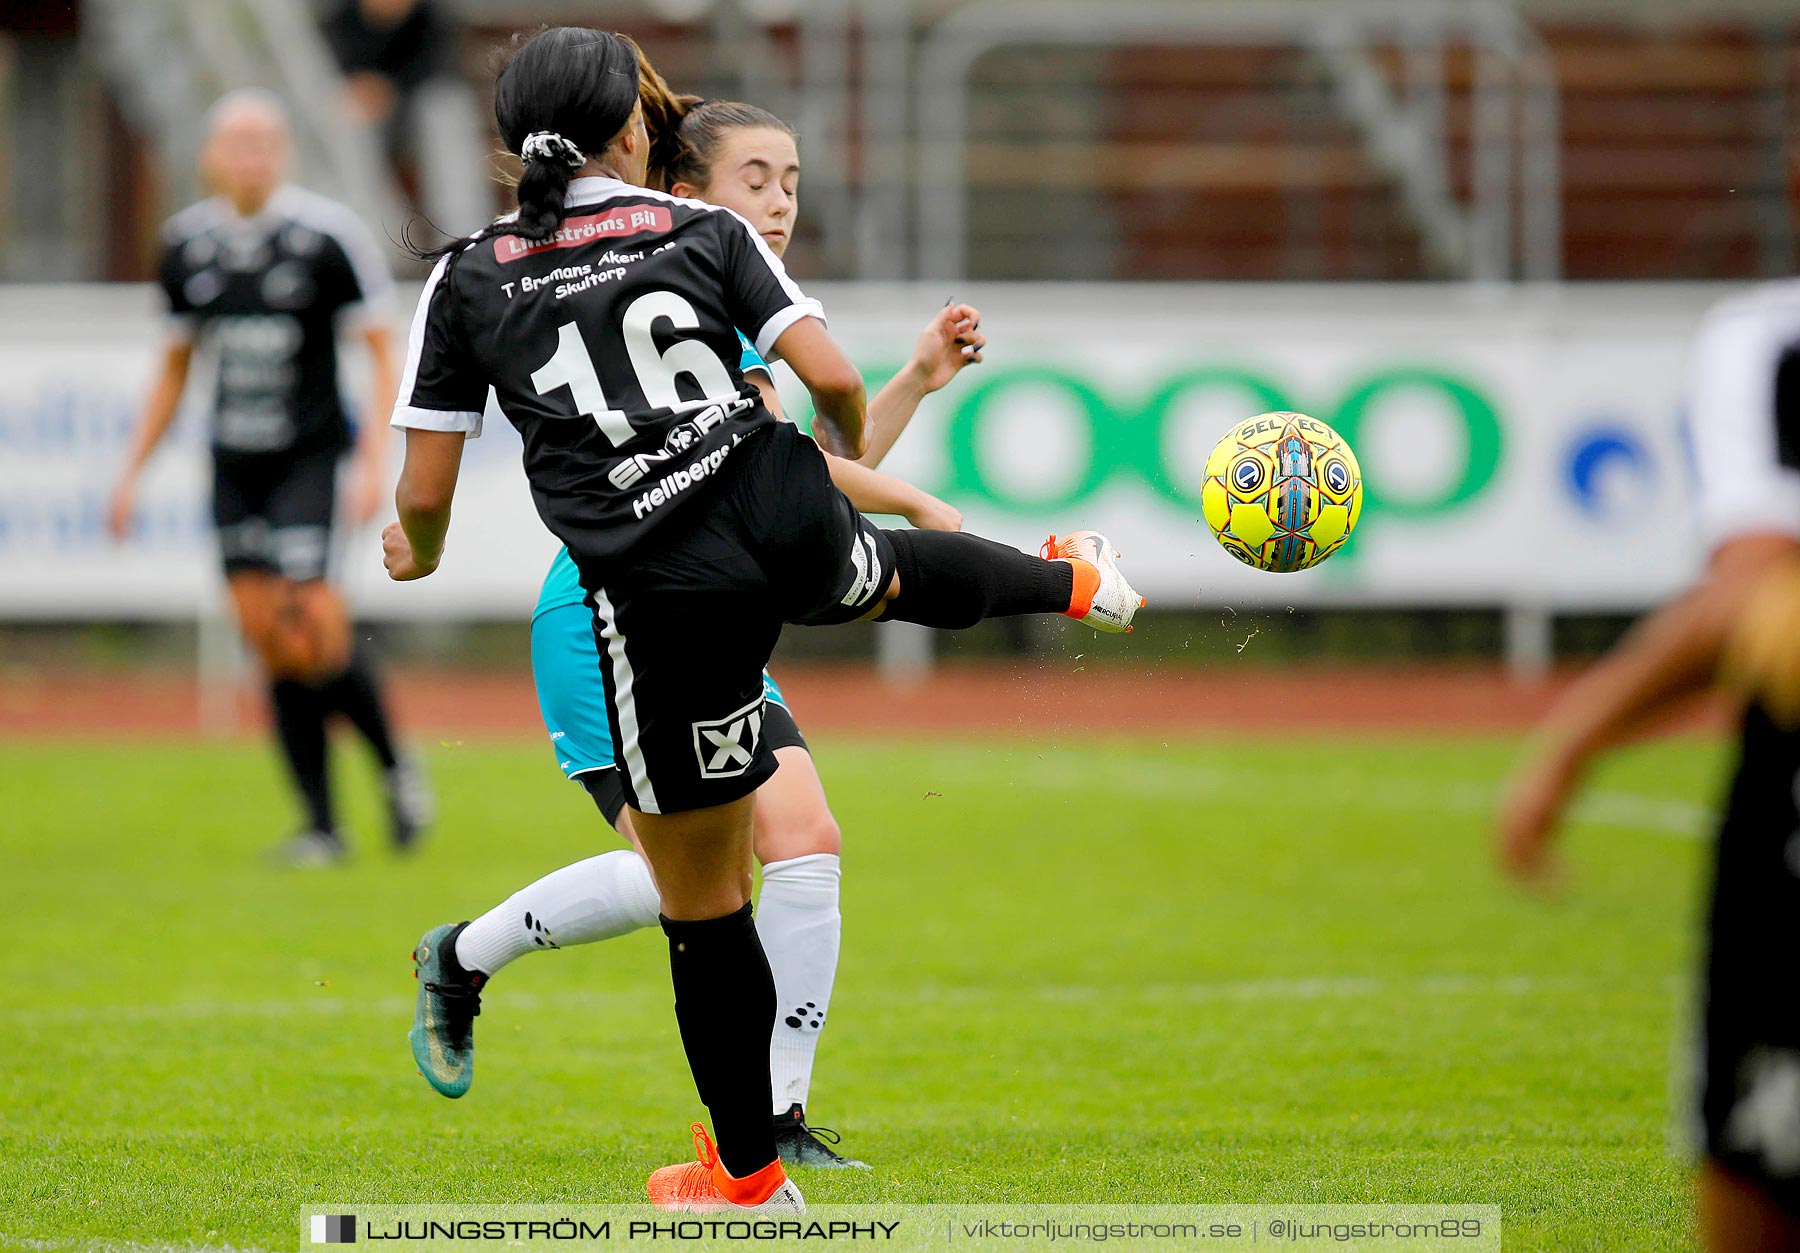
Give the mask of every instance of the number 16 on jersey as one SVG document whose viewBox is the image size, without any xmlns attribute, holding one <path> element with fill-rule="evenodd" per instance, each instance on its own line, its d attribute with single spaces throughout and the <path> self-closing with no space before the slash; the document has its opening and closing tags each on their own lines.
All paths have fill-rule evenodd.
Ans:
<svg viewBox="0 0 1800 1253">
<path fill-rule="evenodd" d="M 621 329 L 635 376 L 648 406 L 677 412 L 697 405 L 726 400 L 738 391 L 726 366 L 702 341 L 680 338 L 665 350 L 657 349 L 654 332 L 659 321 L 665 321 L 676 331 L 697 329 L 700 320 L 689 302 L 672 291 L 651 291 L 635 299 L 623 312 Z M 629 443 L 637 434 L 624 410 L 611 407 L 587 345 L 575 321 L 559 326 L 557 349 L 548 362 L 530 376 L 540 396 L 568 386 L 578 415 L 591 418 L 615 448 Z M 688 376 L 702 393 L 699 399 L 683 402 L 676 383 L 681 374 Z"/>
</svg>

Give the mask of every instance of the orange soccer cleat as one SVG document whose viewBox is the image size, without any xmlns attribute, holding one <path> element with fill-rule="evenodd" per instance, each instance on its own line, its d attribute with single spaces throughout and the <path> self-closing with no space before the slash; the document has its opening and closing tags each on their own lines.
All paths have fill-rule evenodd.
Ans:
<svg viewBox="0 0 1800 1253">
<path fill-rule="evenodd" d="M 1117 556 L 1106 537 L 1094 531 L 1086 530 L 1072 533 L 1060 539 L 1053 535 L 1044 542 L 1039 554 L 1046 560 L 1067 560 L 1075 570 L 1074 587 L 1070 608 L 1064 611 L 1066 615 L 1104 632 L 1121 633 L 1130 631 L 1133 616 L 1147 601 L 1132 589 L 1116 565 Z"/>
<path fill-rule="evenodd" d="M 719 1161 L 718 1154 L 703 1125 L 691 1124 L 697 1161 L 663 1167 L 650 1174 L 646 1188 L 653 1206 L 663 1210 L 698 1210 L 745 1209 L 773 1212 L 798 1213 L 805 1211 L 805 1201 L 795 1184 L 786 1175 L 779 1158 L 741 1180 L 730 1175 Z"/>
</svg>

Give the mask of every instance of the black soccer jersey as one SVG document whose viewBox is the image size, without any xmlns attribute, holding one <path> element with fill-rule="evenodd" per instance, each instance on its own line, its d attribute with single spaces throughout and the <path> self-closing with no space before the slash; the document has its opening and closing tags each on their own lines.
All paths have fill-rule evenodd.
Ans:
<svg viewBox="0 0 1800 1253">
<path fill-rule="evenodd" d="M 822 316 L 747 222 L 731 211 L 601 177 L 572 181 L 564 221 L 552 240 L 534 245 L 508 234 L 485 238 L 442 260 L 427 282 L 413 324 L 394 426 L 478 434 L 489 388 L 524 440 L 524 466 L 540 516 L 578 560 L 616 558 L 677 509 L 705 496 L 742 440 L 774 420 L 740 370 L 740 326 L 767 358 L 780 334 L 805 316 Z"/>
<path fill-rule="evenodd" d="M 160 278 L 176 327 L 218 358 L 211 436 L 215 453 L 224 457 L 296 455 L 347 446 L 349 430 L 337 379 L 336 334 L 338 315 L 365 304 L 385 313 L 393 284 L 375 242 L 348 208 L 302 189 L 284 185 L 255 216 L 243 217 L 224 199 L 205 200 L 174 216 L 166 228 Z"/>
</svg>

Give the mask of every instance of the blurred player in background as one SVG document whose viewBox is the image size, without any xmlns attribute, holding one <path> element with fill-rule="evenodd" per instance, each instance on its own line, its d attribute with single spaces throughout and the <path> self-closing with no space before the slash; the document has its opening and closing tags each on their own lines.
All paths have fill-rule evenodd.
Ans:
<svg viewBox="0 0 1800 1253">
<path fill-rule="evenodd" d="M 1652 615 L 1574 686 L 1546 719 L 1530 757 L 1519 769 L 1499 816 L 1499 853 L 1508 872 L 1529 881 L 1550 872 L 1549 846 L 1563 813 L 1595 755 L 1680 700 L 1728 678 L 1746 699 L 1737 768 L 1717 838 L 1694 1118 L 1705 1159 L 1699 1175 L 1699 1216 L 1704 1246 L 1712 1250 L 1800 1250 L 1800 782 L 1800 539 L 1800 284 L 1787 282 L 1723 302 L 1707 315 L 1697 337 L 1688 397 L 1700 519 L 1711 550 L 1707 569 L 1696 585 Z"/>
<path fill-rule="evenodd" d="M 328 768 L 327 722 L 343 715 L 364 736 L 383 768 L 394 848 L 412 848 L 426 823 L 429 802 L 418 766 L 398 751 L 370 659 L 355 643 L 344 599 L 326 580 L 339 462 L 351 444 L 351 428 L 339 389 L 337 334 L 354 325 L 371 357 L 370 415 L 385 415 L 397 388 L 390 326 L 391 279 L 375 242 L 347 208 L 284 182 L 291 152 L 288 125 L 279 101 L 269 93 L 243 90 L 221 99 L 210 112 L 201 168 L 215 195 L 177 214 L 167 225 L 159 276 L 171 313 L 171 335 L 109 506 L 108 529 L 120 541 L 129 536 L 138 475 L 179 411 L 197 347 L 216 356 L 210 439 L 214 468 L 213 512 L 229 589 L 244 638 L 268 675 L 277 737 L 305 807 L 307 828 L 279 850 L 293 864 L 325 864 L 347 854 L 335 820 Z M 386 425 L 378 418 L 361 423 L 347 513 L 353 526 L 370 522 L 387 497 Z"/>
<path fill-rule="evenodd" d="M 351 123 L 369 128 L 402 183 L 431 220 L 454 232 L 472 231 L 492 217 L 493 201 L 484 183 L 487 144 L 477 99 L 458 64 L 459 22 L 455 7 L 440 0 L 337 0 L 321 17 L 321 30 L 344 76 L 343 105 Z"/>
<path fill-rule="evenodd" d="M 775 751 L 780 768 L 756 793 L 753 845 L 764 872 L 756 923 L 777 987 L 778 1007 L 770 1054 L 777 1150 L 788 1165 L 863 1167 L 831 1149 L 835 1133 L 808 1125 L 806 1111 L 815 1054 L 831 1001 L 840 946 L 840 833 L 806 743 L 776 683 L 765 671 L 766 707 L 763 734 Z M 674 96 L 647 62 L 640 67 L 651 150 L 650 181 L 675 195 L 729 207 L 750 222 L 777 257 L 784 256 L 798 216 L 799 156 L 795 134 L 781 119 L 753 105 Z M 659 899 L 648 865 L 638 851 L 621 850 L 590 858 L 547 875 L 472 922 L 451 931 L 435 946 L 469 973 L 476 994 L 498 970 L 527 953 L 590 943 L 656 925 Z M 531 622 L 533 669 L 541 708 L 560 769 L 588 789 L 608 824 L 633 839 L 608 720 L 593 618 L 568 550 L 556 555 Z M 946 386 L 965 365 L 982 360 L 978 312 L 965 304 L 942 309 L 922 331 L 907 363 L 870 403 L 871 447 L 859 462 L 829 458 L 831 478 L 861 512 L 904 515 L 916 528 L 959 531 L 960 513 L 915 486 L 872 470 L 906 427 L 923 397 Z M 472 1079 L 472 1039 L 462 1034 L 472 1000 L 417 1021 L 411 1039 L 421 1073 L 444 1095 L 461 1096 Z M 740 367 L 773 415 L 784 416 L 768 365 L 743 334 Z M 431 1025 L 459 1029 L 453 1041 L 434 1040 Z M 443 1060 L 460 1056 L 470 1064 L 443 1071 Z"/>
<path fill-rule="evenodd" d="M 321 19 L 321 29 L 345 77 L 345 96 L 353 111 L 369 124 L 380 127 L 393 155 L 399 156 L 406 148 L 400 131 L 409 122 L 421 88 L 434 79 L 454 74 L 456 28 L 438 0 L 339 0 Z"/>
</svg>

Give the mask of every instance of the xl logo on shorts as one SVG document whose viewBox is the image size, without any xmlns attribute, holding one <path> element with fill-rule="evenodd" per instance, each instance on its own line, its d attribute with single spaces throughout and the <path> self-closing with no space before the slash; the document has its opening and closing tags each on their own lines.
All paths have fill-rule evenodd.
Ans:
<svg viewBox="0 0 1800 1253">
<path fill-rule="evenodd" d="M 758 748 L 763 721 L 765 699 L 760 695 L 756 700 L 722 719 L 692 723 L 695 751 L 702 779 L 721 779 L 741 776 L 752 766 Z"/>
</svg>

